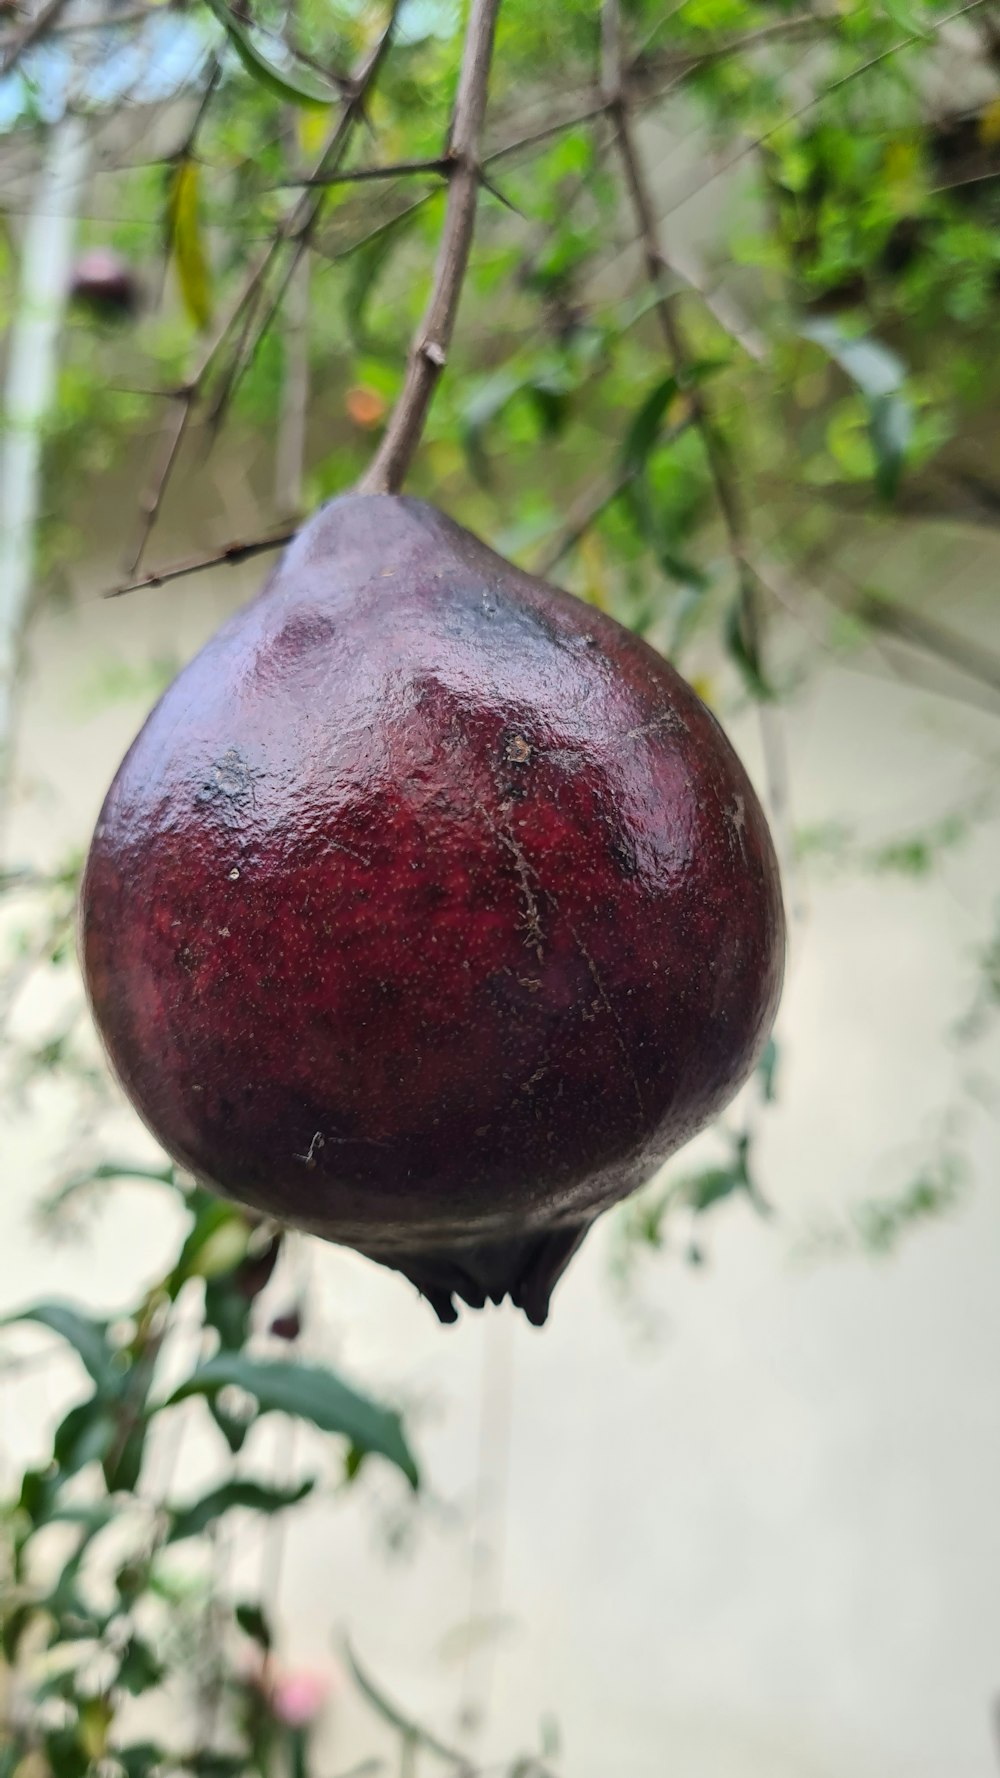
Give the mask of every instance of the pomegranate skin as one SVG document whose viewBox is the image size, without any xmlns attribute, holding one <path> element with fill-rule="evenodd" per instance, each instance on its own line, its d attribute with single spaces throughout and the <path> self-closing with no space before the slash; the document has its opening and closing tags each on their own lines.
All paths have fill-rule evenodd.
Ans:
<svg viewBox="0 0 1000 1778">
<path fill-rule="evenodd" d="M 131 266 L 122 256 L 110 249 L 97 247 L 81 255 L 73 268 L 70 285 L 71 299 L 100 319 L 114 321 L 134 316 L 140 305 L 139 285 Z"/>
<path fill-rule="evenodd" d="M 509 1294 L 536 1323 L 544 1322 L 552 1286 L 597 1214 L 633 1190 L 726 1104 L 756 1062 L 777 1010 L 785 935 L 777 865 L 764 816 L 745 772 L 715 719 L 663 658 L 608 617 L 513 567 L 431 506 L 408 497 L 347 495 L 330 503 L 298 534 L 263 593 L 224 626 L 162 697 L 123 762 L 101 812 L 82 884 L 81 949 L 91 1006 L 117 1077 L 151 1131 L 178 1162 L 220 1193 L 403 1270 L 449 1321 L 455 1294 L 476 1307 Z"/>
</svg>

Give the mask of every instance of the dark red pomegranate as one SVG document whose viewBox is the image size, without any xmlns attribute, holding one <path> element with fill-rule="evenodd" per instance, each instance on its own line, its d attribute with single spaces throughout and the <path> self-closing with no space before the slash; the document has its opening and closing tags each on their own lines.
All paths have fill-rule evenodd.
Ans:
<svg viewBox="0 0 1000 1778">
<path fill-rule="evenodd" d="M 164 1148 L 208 1186 L 404 1271 L 447 1321 L 456 1296 L 476 1307 L 509 1294 L 536 1324 L 545 1320 L 551 1289 L 597 1214 L 647 1180 L 661 1161 L 717 1113 L 752 1069 L 773 1020 L 783 971 L 783 919 L 777 868 L 764 816 L 746 775 L 715 719 L 660 655 L 607 617 L 513 567 L 432 507 L 407 497 L 350 495 L 331 502 L 298 536 L 265 591 L 221 630 L 163 696 L 120 768 L 97 826 L 83 885 L 82 957 L 95 1016 L 123 1088 Z"/>
<path fill-rule="evenodd" d="M 139 284 L 131 265 L 124 257 L 111 249 L 94 248 L 80 255 L 73 269 L 70 288 L 71 299 L 99 319 L 115 321 L 129 318 L 137 312 L 140 302 Z"/>
</svg>

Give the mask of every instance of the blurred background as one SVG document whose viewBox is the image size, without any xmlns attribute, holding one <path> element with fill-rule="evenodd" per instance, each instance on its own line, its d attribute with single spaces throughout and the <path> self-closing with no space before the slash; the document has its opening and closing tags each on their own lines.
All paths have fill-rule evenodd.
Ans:
<svg viewBox="0 0 1000 1778">
<path fill-rule="evenodd" d="M 442 1329 L 402 1277 L 214 1202 L 157 1150 L 110 1079 L 81 994 L 74 929 L 78 873 L 108 783 L 151 703 L 223 620 L 259 588 L 296 520 L 359 478 L 387 422 L 430 287 L 447 192 L 441 168 L 468 17 L 448 0 L 127 5 L 125 0 L 0 4 L 0 799 L 0 1227 L 0 1775 L 4 1778 L 330 1778 L 492 1773 L 530 1778 L 988 1778 L 1000 1769 L 1000 1200 L 995 1189 L 1000 1101 L 1000 670 L 997 393 L 1000 375 L 1000 9 L 867 0 L 800 8 L 767 0 L 503 1 L 491 77 L 477 231 L 453 348 L 408 483 L 507 554 L 637 629 L 678 664 L 728 729 L 766 804 L 783 866 L 791 942 L 784 1004 L 760 1070 L 722 1120 L 590 1236 L 538 1332 L 506 1306 Z M 651 217 L 622 173 L 629 151 L 641 166 Z"/>
</svg>

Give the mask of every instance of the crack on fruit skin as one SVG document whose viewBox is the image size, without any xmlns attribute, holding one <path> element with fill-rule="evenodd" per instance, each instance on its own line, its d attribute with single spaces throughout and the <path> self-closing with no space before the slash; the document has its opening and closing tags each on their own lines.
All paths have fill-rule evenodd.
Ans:
<svg viewBox="0 0 1000 1778">
<path fill-rule="evenodd" d="M 748 861 L 746 833 L 746 805 L 744 796 L 736 794 L 733 800 L 733 809 L 725 809 L 725 817 L 732 831 L 738 839 L 741 853 L 744 861 Z"/>
<path fill-rule="evenodd" d="M 625 739 L 634 740 L 665 730 L 674 730 L 683 729 L 685 725 L 680 720 L 676 712 L 670 711 L 662 713 L 656 718 L 627 731 Z"/>
<path fill-rule="evenodd" d="M 610 999 L 593 957 L 573 923 L 567 919 L 565 923 L 585 962 L 597 992 L 598 1001 L 610 1018 L 614 1030 L 616 1042 L 635 1093 L 636 1101 L 641 1121 L 646 1122 L 646 1108 L 644 1098 L 618 1014 Z"/>
<path fill-rule="evenodd" d="M 339 852 L 345 855 L 367 867 L 370 866 L 371 861 L 353 848 L 341 841 L 331 838 L 326 838 L 325 845 L 325 850 Z"/>
<path fill-rule="evenodd" d="M 526 934 L 525 943 L 529 949 L 533 949 L 540 963 L 544 963 L 544 935 L 542 930 L 539 906 L 531 884 L 531 877 L 537 877 L 524 853 L 512 835 L 499 827 L 479 799 L 474 799 L 475 806 L 494 837 L 514 858 L 524 906 L 524 916 L 522 927 Z M 501 805 L 504 813 L 508 805 Z"/>
</svg>

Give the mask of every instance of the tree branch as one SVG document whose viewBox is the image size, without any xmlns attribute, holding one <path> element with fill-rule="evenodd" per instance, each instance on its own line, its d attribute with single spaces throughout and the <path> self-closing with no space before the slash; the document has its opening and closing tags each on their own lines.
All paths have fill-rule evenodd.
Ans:
<svg viewBox="0 0 1000 1778">
<path fill-rule="evenodd" d="M 626 184 L 637 224 L 646 272 L 655 300 L 654 309 L 667 354 L 679 387 L 685 392 L 702 441 L 736 576 L 738 597 L 738 620 L 742 643 L 756 679 L 763 682 L 761 584 L 749 558 L 746 518 L 738 479 L 727 445 L 718 427 L 709 398 L 694 376 L 669 267 L 661 245 L 658 223 L 637 145 L 630 109 L 626 68 L 621 37 L 620 0 L 606 0 L 602 12 L 602 82 L 612 120 Z M 787 797 L 787 771 L 782 740 L 771 711 L 761 701 L 759 715 L 769 799 L 776 824 L 784 825 Z"/>
<path fill-rule="evenodd" d="M 480 152 L 494 39 L 500 0 L 473 0 L 464 49 L 461 76 L 447 153 L 454 167 L 449 183 L 447 211 L 431 297 L 410 351 L 404 386 L 372 463 L 358 486 L 365 493 L 395 492 L 401 487 L 420 440 L 436 384 L 446 362 L 471 249 L 480 181 Z"/>
<path fill-rule="evenodd" d="M 604 48 L 604 83 L 629 196 L 636 218 L 647 277 L 655 297 L 655 314 L 678 385 L 686 393 L 702 439 L 737 574 L 747 646 L 755 656 L 758 650 L 757 587 L 747 555 L 744 514 L 737 478 L 704 390 L 692 375 L 690 356 L 677 308 L 677 293 L 659 238 L 657 220 L 638 151 L 629 106 L 620 37 L 619 0 L 606 0 L 603 12 Z"/>
<path fill-rule="evenodd" d="M 305 191 L 251 265 L 242 283 L 209 341 L 203 346 L 189 379 L 173 397 L 175 405 L 164 427 L 159 458 L 141 504 L 142 520 L 137 542 L 128 564 L 128 576 L 135 577 L 166 492 L 194 406 L 221 351 L 242 317 L 255 311 L 265 281 L 285 245 L 292 244 L 286 271 L 289 278 L 308 244 L 322 208 L 323 197 Z M 388 20 L 378 42 L 352 83 L 350 94 L 315 163 L 314 176 L 321 176 L 338 164 L 346 151 L 355 125 L 364 117 L 364 105 L 392 39 L 401 0 L 392 0 Z M 251 356 L 261 333 L 248 345 L 248 329 L 243 330 L 234 367 L 225 384 L 224 400 L 231 394 L 236 378 Z M 260 331 L 266 327 L 274 311 L 273 305 Z M 224 401 L 216 404 L 217 419 Z"/>
<path fill-rule="evenodd" d="M 209 554 L 186 559 L 129 580 L 105 591 L 102 596 L 108 600 L 148 588 L 160 587 L 178 579 L 223 565 L 233 566 L 258 555 L 278 550 L 290 542 L 295 535 L 297 526 L 254 539 L 232 542 Z"/>
<path fill-rule="evenodd" d="M 68 0 L 48 0 L 35 16 L 6 48 L 0 63 L 0 80 L 10 74 L 24 53 L 43 38 L 54 27 Z"/>
</svg>

